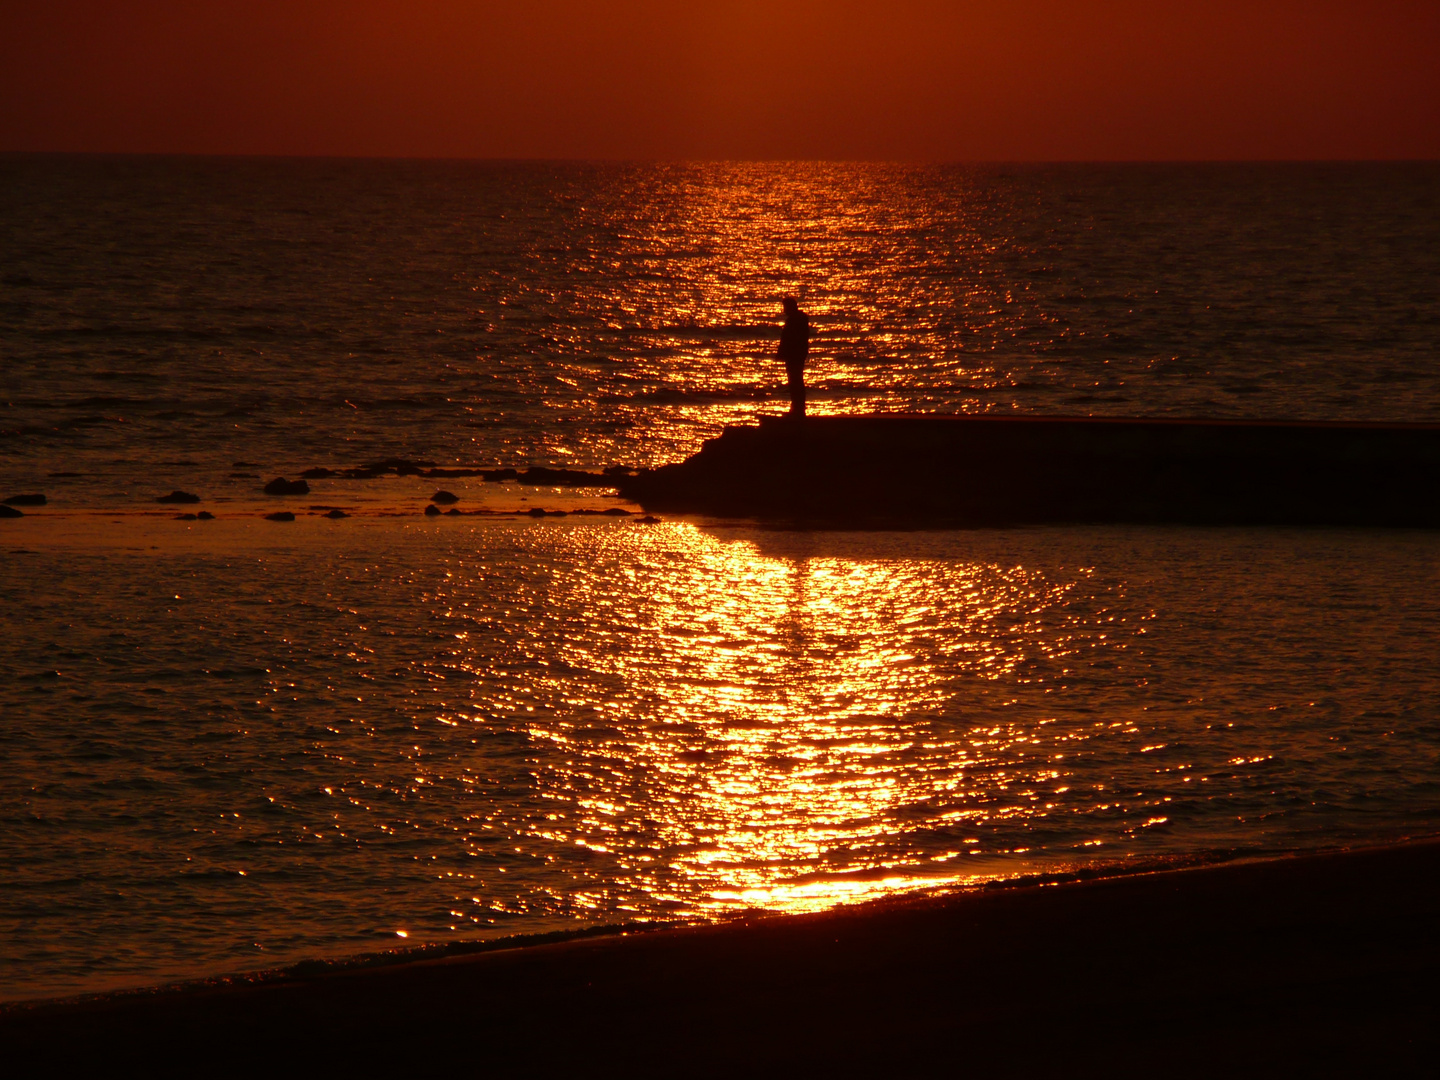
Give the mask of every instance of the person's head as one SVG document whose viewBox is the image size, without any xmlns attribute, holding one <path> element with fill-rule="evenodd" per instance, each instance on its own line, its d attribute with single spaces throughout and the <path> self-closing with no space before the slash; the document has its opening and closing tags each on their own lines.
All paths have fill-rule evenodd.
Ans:
<svg viewBox="0 0 1440 1080">
<path fill-rule="evenodd" d="M 792 295 L 787 295 L 782 298 L 782 304 L 784 312 L 788 315 L 798 312 L 798 301 L 796 297 Z"/>
</svg>

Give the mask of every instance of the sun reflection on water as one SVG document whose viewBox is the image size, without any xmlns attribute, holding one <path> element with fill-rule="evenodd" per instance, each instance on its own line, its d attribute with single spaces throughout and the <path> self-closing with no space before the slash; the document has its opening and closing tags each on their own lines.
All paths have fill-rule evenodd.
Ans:
<svg viewBox="0 0 1440 1080">
<path fill-rule="evenodd" d="M 965 806 L 998 781 L 991 767 L 1034 733 L 1032 725 L 958 722 L 949 707 L 961 683 L 1004 689 L 1033 659 L 1064 657 L 1074 632 L 1063 613 L 1073 581 L 1051 581 L 1033 570 L 953 559 L 853 558 L 808 550 L 805 538 L 781 539 L 779 552 L 680 522 L 649 530 L 591 531 L 585 558 L 552 587 L 592 617 L 571 619 L 554 647 L 551 693 L 539 707 L 490 699 L 490 706 L 527 707 L 527 734 L 542 747 L 541 795 L 558 806 L 538 833 L 549 843 L 569 843 L 609 862 L 602 891 L 623 878 L 647 893 L 648 905 L 712 913 L 748 907 L 805 911 L 895 891 L 997 875 L 956 867 L 962 837 L 937 845 L 937 836 L 966 827 L 977 811 Z M 1028 780 L 1047 775 L 1027 766 Z"/>
<path fill-rule="evenodd" d="M 797 294 L 816 334 L 806 375 L 814 414 L 883 410 L 987 409 L 996 390 L 1014 387 L 1016 372 L 996 362 L 995 350 L 1055 333 L 1056 316 L 1025 285 L 1014 284 L 1005 268 L 1020 252 L 1004 224 L 1009 212 L 996 188 L 975 172 L 900 169 L 901 182 L 861 166 L 792 164 L 782 168 L 751 164 L 671 167 L 661 189 L 626 190 L 624 198 L 586 210 L 616 234 L 622 256 L 606 274 L 584 259 L 566 269 L 576 281 L 573 303 L 611 331 L 627 356 L 626 376 L 644 391 L 604 396 L 601 403 L 618 417 L 654 426 L 658 406 L 683 445 L 626 444 L 594 459 L 641 453 L 650 465 L 698 448 L 698 439 L 726 424 L 748 421 L 783 397 L 783 371 L 774 356 L 781 295 Z M 622 267 L 634 281 L 617 297 L 614 272 Z"/>
<path fill-rule="evenodd" d="M 11 804 L 33 810 L 0 833 L 0 852 L 25 874 L 0 919 L 19 949 L 0 972 L 9 988 L 95 988 L 97 971 L 155 982 L 240 963 L 350 954 L 407 933 L 409 944 L 763 909 L 802 910 L 927 887 L 1045 872 L 1263 853 L 1413 835 L 1436 822 L 1436 549 L 1431 537 L 1320 532 L 1087 529 L 843 534 L 575 521 L 395 523 L 337 544 L 335 533 L 297 523 L 280 549 L 243 544 L 219 558 L 141 552 L 112 559 L 114 589 L 96 597 L 93 553 L 29 554 L 0 579 L 32 623 L 11 646 L 0 697 L 35 720 L 6 730 Z M 23 945 L 37 924 L 47 928 L 44 948 Z M 109 959 L 95 959 L 99 939 L 118 942 Z"/>
</svg>

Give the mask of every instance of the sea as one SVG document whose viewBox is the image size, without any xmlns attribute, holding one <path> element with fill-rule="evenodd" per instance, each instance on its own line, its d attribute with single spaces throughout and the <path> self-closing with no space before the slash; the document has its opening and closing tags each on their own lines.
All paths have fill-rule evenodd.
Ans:
<svg viewBox="0 0 1440 1080">
<path fill-rule="evenodd" d="M 91 993 L 527 935 L 809 911 L 909 894 L 1344 848 L 1440 834 L 1440 535 L 1424 530 L 1143 527 L 806 532 L 696 516 L 648 520 L 611 490 L 341 471 L 385 459 L 450 469 L 648 467 L 685 458 L 724 428 L 785 409 L 779 298 L 796 294 L 815 329 L 808 378 L 813 413 L 923 412 L 1440 422 L 1440 164 L 1013 165 L 482 162 L 0 155 L 0 496 L 45 494 L 0 528 L 0 1002 Z M 319 467 L 306 496 L 271 498 L 263 484 Z M 485 514 L 423 515 L 438 486 Z M 199 503 L 157 503 L 175 489 Z"/>
</svg>

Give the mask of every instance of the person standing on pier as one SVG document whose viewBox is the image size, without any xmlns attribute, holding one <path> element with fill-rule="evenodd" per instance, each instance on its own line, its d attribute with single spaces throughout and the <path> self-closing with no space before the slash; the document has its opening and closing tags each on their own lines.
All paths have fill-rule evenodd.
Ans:
<svg viewBox="0 0 1440 1080">
<path fill-rule="evenodd" d="M 782 300 L 785 318 L 777 354 L 785 362 L 791 405 L 789 415 L 793 418 L 804 418 L 805 412 L 804 366 L 808 357 L 810 332 L 808 318 L 799 308 L 797 299 L 793 296 L 785 296 Z"/>
</svg>

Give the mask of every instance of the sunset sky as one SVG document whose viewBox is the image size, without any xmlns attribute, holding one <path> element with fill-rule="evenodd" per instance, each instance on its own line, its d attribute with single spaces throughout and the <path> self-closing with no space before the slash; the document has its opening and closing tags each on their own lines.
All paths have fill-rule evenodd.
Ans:
<svg viewBox="0 0 1440 1080">
<path fill-rule="evenodd" d="M 1440 158 L 1440 4 L 1433 0 L 1082 2 L 1075 0 L 887 0 L 524 0 L 134 0 L 3 1 L 0 12 L 0 151 L 90 151 L 456 157 L 1044 160 Z"/>
</svg>

